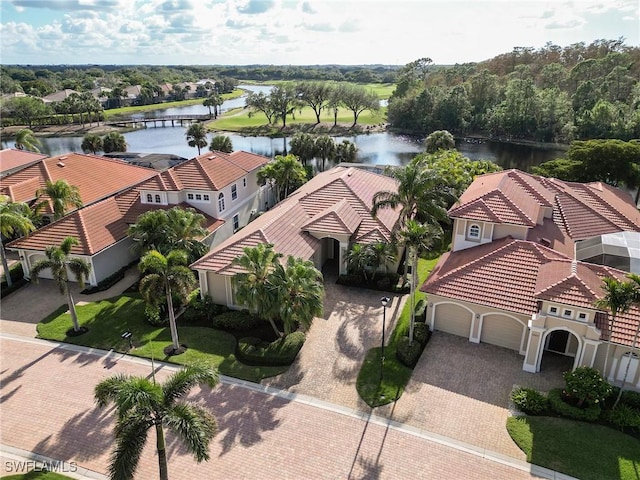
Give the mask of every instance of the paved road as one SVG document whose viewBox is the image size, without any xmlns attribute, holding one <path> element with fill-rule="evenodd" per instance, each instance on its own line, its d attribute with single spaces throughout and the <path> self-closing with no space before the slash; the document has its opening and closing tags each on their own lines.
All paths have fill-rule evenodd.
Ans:
<svg viewBox="0 0 640 480">
<path fill-rule="evenodd" d="M 199 464 L 185 453 L 174 437 L 168 437 L 171 479 L 217 478 L 224 479 L 395 479 L 418 478 L 457 479 L 462 478 L 508 480 L 539 478 L 530 473 L 531 466 L 523 462 L 497 455 L 375 417 L 286 392 L 280 392 L 253 384 L 248 386 L 228 380 L 214 389 L 194 391 L 191 398 L 213 410 L 219 422 L 219 432 L 211 448 L 211 461 Z M 0 338 L 2 427 L 2 443 L 60 460 L 73 461 L 92 471 L 105 473 L 112 444 L 113 411 L 96 409 L 93 400 L 93 386 L 107 376 L 124 372 L 136 375 L 149 375 L 151 368 L 147 361 L 98 352 L 86 353 L 77 347 L 56 345 L 41 341 L 2 334 Z M 136 478 L 148 480 L 157 477 L 157 465 L 151 437 L 143 454 Z M 169 366 L 159 364 L 157 376 L 162 380 L 173 368 Z M 535 472 L 549 479 L 550 472 L 533 467 Z"/>
</svg>

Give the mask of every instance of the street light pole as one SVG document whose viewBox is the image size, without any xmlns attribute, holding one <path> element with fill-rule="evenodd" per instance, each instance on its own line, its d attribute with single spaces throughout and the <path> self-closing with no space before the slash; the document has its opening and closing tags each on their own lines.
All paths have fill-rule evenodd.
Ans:
<svg viewBox="0 0 640 480">
<path fill-rule="evenodd" d="M 383 307 L 383 317 L 382 330 L 381 353 L 381 357 L 380 380 L 380 385 L 382 388 L 383 375 L 385 355 L 384 352 L 385 339 L 386 321 L 386 308 L 390 300 L 388 297 L 382 297 L 380 301 Z"/>
</svg>

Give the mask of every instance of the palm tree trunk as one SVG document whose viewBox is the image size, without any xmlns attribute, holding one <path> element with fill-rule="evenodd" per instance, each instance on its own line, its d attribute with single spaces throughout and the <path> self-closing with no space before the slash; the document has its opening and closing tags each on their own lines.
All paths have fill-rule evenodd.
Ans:
<svg viewBox="0 0 640 480">
<path fill-rule="evenodd" d="M 159 476 L 160 480 L 168 480 L 168 471 L 166 449 L 165 439 L 162 424 L 158 421 L 156 425 L 157 449 L 159 466 Z"/>
<path fill-rule="evenodd" d="M 625 371 L 625 373 L 620 385 L 620 389 L 617 397 L 612 408 L 615 409 L 620 401 L 627 378 L 630 367 L 632 356 L 630 351 L 630 354 Z M 636 329 L 635 335 L 632 344 L 632 351 L 636 349 L 638 337 L 640 334 L 640 323 Z"/>
<path fill-rule="evenodd" d="M 74 301 L 68 283 L 66 286 L 67 299 L 68 307 L 71 317 L 74 331 L 79 331 L 80 327 L 78 321 L 77 314 Z"/>
<path fill-rule="evenodd" d="M 411 289 L 411 306 L 411 311 L 409 331 L 409 340 L 410 346 L 413 342 L 415 320 L 415 297 L 417 260 L 417 251 L 414 251 L 412 256 Z"/>
<path fill-rule="evenodd" d="M 603 371 L 603 376 L 606 380 L 608 377 L 607 368 L 611 342 L 610 343 L 611 335 L 611 331 L 612 327 L 615 322 L 615 316 L 612 316 L 612 319 L 608 324 L 607 345 L 604 364 Z"/>
<path fill-rule="evenodd" d="M 173 304 L 172 299 L 171 290 L 169 286 L 167 286 L 166 290 L 168 313 L 169 323 L 173 346 L 176 351 L 180 348 L 177 329 L 173 308 Z"/>
<path fill-rule="evenodd" d="M 11 277 L 9 268 L 6 256 L 6 252 L 4 248 L 4 246 L 1 242 L 1 238 L 0 240 L 0 253 L 2 261 L 3 268 L 5 273 L 5 277 L 7 282 L 7 287 L 11 287 L 13 283 Z"/>
<path fill-rule="evenodd" d="M 269 318 L 268 320 L 277 336 L 279 338 L 283 337 L 283 333 L 279 331 L 277 327 L 273 318 Z"/>
</svg>

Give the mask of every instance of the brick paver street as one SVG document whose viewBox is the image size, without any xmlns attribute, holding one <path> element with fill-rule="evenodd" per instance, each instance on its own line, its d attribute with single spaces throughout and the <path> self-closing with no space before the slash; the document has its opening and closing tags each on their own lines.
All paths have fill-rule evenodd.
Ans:
<svg viewBox="0 0 640 480">
<path fill-rule="evenodd" d="M 238 385 L 220 385 L 213 391 L 197 391 L 192 398 L 212 409 L 218 418 L 219 432 L 212 447 L 210 462 L 199 464 L 185 454 L 176 438 L 168 437 L 171 479 L 219 478 L 224 479 L 370 479 L 443 478 L 506 479 L 535 478 L 528 472 L 430 441 L 356 417 L 250 390 Z M 107 376 L 121 372 L 149 376 L 151 367 L 122 358 L 117 361 L 33 342 L 2 338 L 0 344 L 2 359 L 1 393 L 2 409 L 2 443 L 62 460 L 73 461 L 88 469 L 104 473 L 112 445 L 112 409 L 98 410 L 93 403 L 93 386 Z M 135 478 L 146 479 L 157 478 L 157 464 L 153 449 L 154 438 L 151 434 Z M 158 370 L 159 380 L 169 373 L 167 366 Z"/>
</svg>

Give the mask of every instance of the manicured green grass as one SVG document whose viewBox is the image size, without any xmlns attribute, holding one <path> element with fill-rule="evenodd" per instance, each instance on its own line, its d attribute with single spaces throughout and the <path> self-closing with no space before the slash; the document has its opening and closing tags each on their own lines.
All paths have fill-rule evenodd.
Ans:
<svg viewBox="0 0 640 480">
<path fill-rule="evenodd" d="M 376 347 L 368 351 L 357 379 L 356 388 L 361 398 L 372 408 L 390 403 L 400 398 L 411 376 L 413 370 L 400 363 L 396 356 L 396 348 L 398 340 L 407 334 L 409 328 L 411 315 L 411 304 L 408 297 L 406 302 L 398 319 L 395 327 L 385 348 L 385 358 L 382 384 L 380 383 L 381 347 Z M 418 285 L 422 285 L 435 266 L 439 258 L 429 260 L 419 259 L 418 264 Z M 416 291 L 416 304 L 421 298 L 425 298 L 426 294 Z"/>
<path fill-rule="evenodd" d="M 527 454 L 527 461 L 584 480 L 618 479 L 625 480 L 637 480 L 640 476 L 640 441 L 626 434 L 605 426 L 551 417 L 510 417 L 507 421 L 507 429 L 513 440 Z"/>
<path fill-rule="evenodd" d="M 41 338 L 108 350 L 113 349 L 119 352 L 127 352 L 129 343 L 120 337 L 123 332 L 130 330 L 135 348 L 128 353 L 132 355 L 166 361 L 178 364 L 185 364 L 197 361 L 202 361 L 218 368 L 221 374 L 256 382 L 264 378 L 276 375 L 286 371 L 288 367 L 270 367 L 248 366 L 238 361 L 235 356 L 236 340 L 232 334 L 211 328 L 198 326 L 178 326 L 179 342 L 188 346 L 187 351 L 181 355 L 166 357 L 162 350 L 171 343 L 169 327 L 153 327 L 144 318 L 144 301 L 137 295 L 123 296 L 78 306 L 77 311 L 80 324 L 89 328 L 89 332 L 72 338 L 66 334 L 72 324 L 66 306 L 61 307 L 38 324 L 38 336 Z"/>
<path fill-rule="evenodd" d="M 216 120 L 208 123 L 208 129 L 227 131 L 240 131 L 247 128 L 268 127 L 268 122 L 266 116 L 261 112 L 252 112 L 250 117 L 250 109 L 235 109 L 231 111 L 226 112 Z M 386 106 L 377 112 L 372 112 L 366 111 L 362 112 L 358 118 L 357 126 L 363 127 L 385 123 L 386 113 Z M 286 122 L 287 126 L 308 124 L 312 127 L 316 122 L 315 112 L 309 107 L 305 107 L 300 111 L 295 111 L 295 119 L 288 117 Z M 338 124 L 349 126 L 353 125 L 353 113 L 347 109 L 341 108 L 338 114 Z M 334 121 L 333 114 L 330 112 L 323 111 L 321 117 L 321 123 L 333 125 Z M 274 131 L 278 131 L 282 126 L 282 122 L 278 119 L 271 127 Z"/>
<path fill-rule="evenodd" d="M 2 477 L 3 480 L 72 480 L 72 477 L 65 476 L 57 473 L 40 470 L 40 471 L 33 470 L 29 472 L 24 474 L 20 474 Z"/>
<path fill-rule="evenodd" d="M 106 110 L 104 110 L 105 119 L 113 118 L 114 117 L 127 116 L 136 113 L 155 110 L 202 104 L 205 98 L 195 98 L 197 99 L 192 99 L 177 101 L 156 104 L 135 106 L 129 106 Z M 222 100 L 226 100 L 242 96 L 245 92 L 239 88 L 230 93 L 221 95 Z"/>
</svg>

